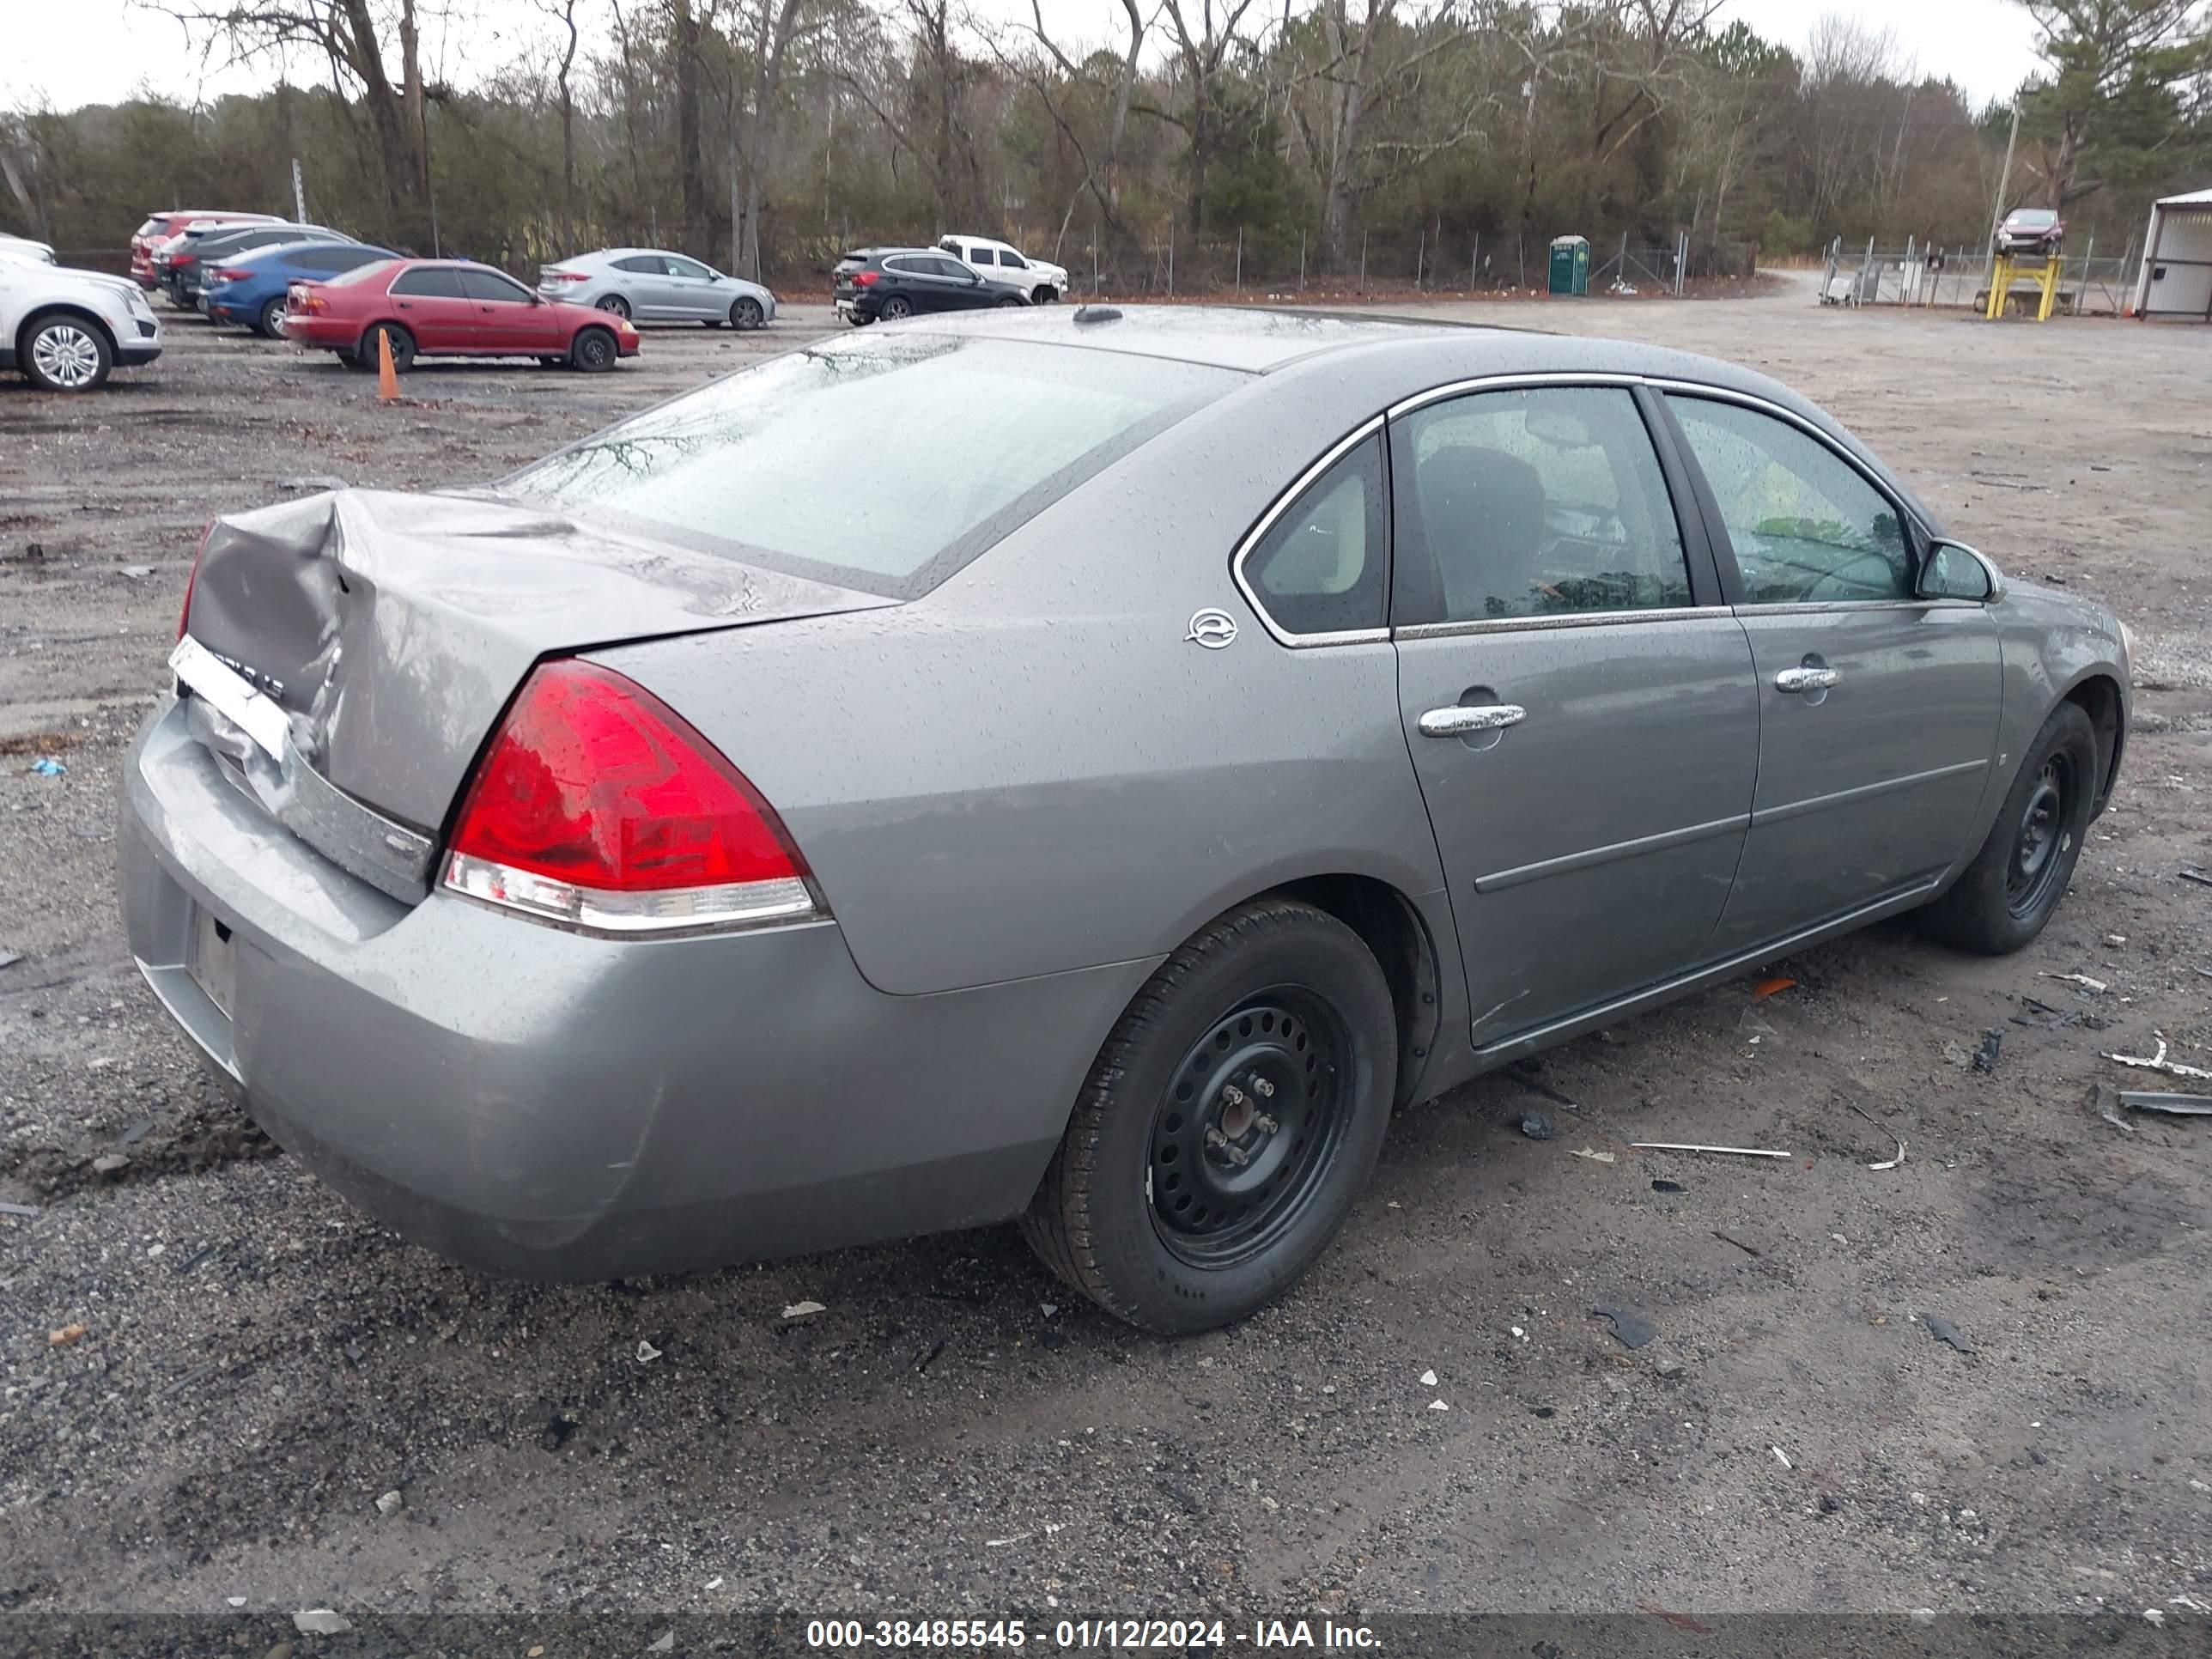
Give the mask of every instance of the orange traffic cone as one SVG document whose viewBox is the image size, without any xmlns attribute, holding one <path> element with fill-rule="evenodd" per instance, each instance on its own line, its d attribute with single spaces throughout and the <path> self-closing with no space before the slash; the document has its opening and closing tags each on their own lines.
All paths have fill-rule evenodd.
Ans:
<svg viewBox="0 0 2212 1659">
<path fill-rule="evenodd" d="M 399 394 L 389 330 L 380 329 L 377 333 L 379 356 L 379 374 L 378 391 L 380 401 L 387 403 L 397 400 Z"/>
</svg>

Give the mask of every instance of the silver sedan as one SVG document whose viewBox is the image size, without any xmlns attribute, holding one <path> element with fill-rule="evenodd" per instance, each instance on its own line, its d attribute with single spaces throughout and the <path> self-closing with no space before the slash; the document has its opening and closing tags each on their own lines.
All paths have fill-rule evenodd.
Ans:
<svg viewBox="0 0 2212 1659">
<path fill-rule="evenodd" d="M 154 990 L 278 1141 L 404 1234 L 487 1269 L 585 1279 L 688 1267 L 1018 1218 L 1053 1270 L 1116 1316 L 1170 1333 L 1231 1321 L 1285 1291 L 1330 1243 L 1373 1166 L 1396 1105 L 1894 914 L 1967 951 L 2014 951 L 2044 928 L 2118 775 L 2131 698 L 2124 630 L 2098 606 L 2003 578 L 1834 421 L 1773 380 L 1720 362 L 1616 342 L 1256 313 L 1079 307 L 926 320 L 809 345 L 659 405 L 480 491 L 334 493 L 221 518 L 203 544 L 166 695 L 128 760 L 118 862 L 131 945 Z M 941 409 L 962 411 L 959 444 L 883 441 Z"/>
<path fill-rule="evenodd" d="M 538 293 L 549 299 L 595 307 L 639 323 L 688 322 L 750 330 L 763 327 L 775 318 L 775 295 L 759 283 L 726 275 L 689 256 L 661 250 L 611 247 L 541 267 Z"/>
</svg>

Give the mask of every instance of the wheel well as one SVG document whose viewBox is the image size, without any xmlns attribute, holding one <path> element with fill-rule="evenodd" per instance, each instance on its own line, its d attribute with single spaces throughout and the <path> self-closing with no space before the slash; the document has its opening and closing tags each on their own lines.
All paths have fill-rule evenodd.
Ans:
<svg viewBox="0 0 2212 1659">
<path fill-rule="evenodd" d="M 90 325 L 106 340 L 112 357 L 118 350 L 118 343 L 112 329 L 96 313 L 64 302 L 56 302 L 40 307 L 27 316 L 18 330 L 15 343 L 19 358 L 27 354 L 29 336 L 39 323 L 52 317 L 65 315 Z"/>
<path fill-rule="evenodd" d="M 2118 684 L 2108 677 L 2099 675 L 2085 679 L 2069 690 L 2065 699 L 2081 706 L 2090 719 L 2098 742 L 2100 780 L 2094 808 L 2100 812 L 2116 785 L 2124 739 L 2121 714 L 2122 704 Z"/>
<path fill-rule="evenodd" d="M 379 329 L 387 329 L 412 343 L 416 338 L 411 331 L 405 324 L 393 318 L 382 318 L 372 321 L 364 326 L 359 337 L 358 352 L 364 359 L 374 363 L 377 357 L 373 346 L 373 337 Z"/>
<path fill-rule="evenodd" d="M 1440 1018 L 1438 966 L 1433 940 L 1411 902 L 1389 883 L 1359 875 L 1337 874 L 1304 878 L 1275 890 L 1330 914 L 1358 933 L 1381 965 L 1390 990 L 1399 1030 L 1400 1057 L 1396 1104 L 1413 1101 L 1433 1048 Z"/>
</svg>

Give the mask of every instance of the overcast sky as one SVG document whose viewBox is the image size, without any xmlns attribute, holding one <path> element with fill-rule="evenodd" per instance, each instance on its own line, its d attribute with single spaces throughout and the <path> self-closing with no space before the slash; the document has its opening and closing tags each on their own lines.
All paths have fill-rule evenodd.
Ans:
<svg viewBox="0 0 2212 1659">
<path fill-rule="evenodd" d="M 176 98 L 210 97 L 264 85 L 274 76 L 270 67 L 204 70 L 174 21 L 127 0 L 0 0 L 0 37 L 15 48 L 0 58 L 0 106 L 43 100 L 58 108 L 119 100 L 143 84 Z M 1891 32 L 1905 58 L 1923 74 L 1953 78 L 1979 102 L 2009 93 L 2035 67 L 2033 25 L 2014 0 L 1725 0 L 1722 15 L 1741 17 L 1768 38 L 1799 47 L 1823 12 L 1842 9 L 1866 26 Z M 510 56 L 509 30 L 528 27 L 533 9 L 521 0 L 453 0 L 453 16 L 471 21 L 432 33 L 427 46 L 443 77 L 466 83 L 464 54 L 481 64 Z M 1048 27 L 1077 39 L 1113 39 L 1122 16 L 1117 0 L 1042 0 Z M 1028 18 L 1028 0 L 975 0 L 985 15 Z M 301 78 L 314 78 L 322 66 L 303 58 L 293 70 Z"/>
</svg>

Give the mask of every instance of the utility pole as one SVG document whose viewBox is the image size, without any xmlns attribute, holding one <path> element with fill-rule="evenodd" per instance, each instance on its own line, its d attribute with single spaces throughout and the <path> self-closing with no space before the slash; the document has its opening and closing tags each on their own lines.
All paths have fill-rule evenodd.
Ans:
<svg viewBox="0 0 2212 1659">
<path fill-rule="evenodd" d="M 304 200 L 303 174 L 301 161 L 295 156 L 291 162 L 292 184 L 295 191 L 295 223 L 305 223 L 307 219 Z"/>
<path fill-rule="evenodd" d="M 2020 125 L 2020 98 L 2016 93 L 2013 104 L 2009 136 L 1993 210 L 1990 235 L 1990 245 L 1993 249 L 1997 229 L 2005 214 L 2004 204 L 2008 188 L 2009 173 L 2014 161 Z"/>
</svg>

